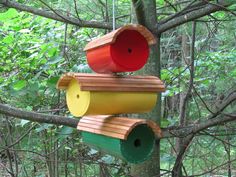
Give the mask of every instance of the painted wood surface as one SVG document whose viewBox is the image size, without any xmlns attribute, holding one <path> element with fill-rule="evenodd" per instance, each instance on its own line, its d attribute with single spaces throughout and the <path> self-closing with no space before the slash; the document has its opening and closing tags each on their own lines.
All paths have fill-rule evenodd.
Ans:
<svg viewBox="0 0 236 177">
<path fill-rule="evenodd" d="M 66 99 L 68 108 L 72 115 L 79 117 L 87 115 L 106 115 L 126 113 L 142 113 L 151 111 L 154 106 L 155 106 L 157 98 L 157 94 L 154 92 L 140 92 L 142 91 L 137 92 L 117 91 L 116 92 L 112 91 L 82 91 L 80 85 L 77 80 L 73 79 L 70 83 L 66 91 Z"/>
<path fill-rule="evenodd" d="M 140 25 L 127 25 L 96 39 L 92 41 L 87 44 L 84 50 L 86 51 L 87 61 L 89 65 L 92 70 L 98 73 L 128 72 L 136 71 L 142 68 L 146 63 L 148 59 L 149 53 L 149 45 L 155 44 L 155 39 L 153 35 L 144 27 Z"/>
</svg>

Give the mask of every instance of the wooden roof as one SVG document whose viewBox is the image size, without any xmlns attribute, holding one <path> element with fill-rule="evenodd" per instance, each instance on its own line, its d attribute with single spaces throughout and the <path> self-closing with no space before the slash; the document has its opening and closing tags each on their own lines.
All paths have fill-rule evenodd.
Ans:
<svg viewBox="0 0 236 177">
<path fill-rule="evenodd" d="M 124 117 L 120 117 L 104 116 L 98 115 L 100 116 L 88 116 L 81 118 L 77 126 L 78 131 L 79 130 L 88 132 L 107 136 L 124 140 L 126 140 L 130 132 L 137 126 L 143 124 L 145 124 L 151 128 L 157 137 L 162 137 L 162 135 L 160 127 L 154 122 L 150 120 L 142 119 L 137 119 Z"/>
<path fill-rule="evenodd" d="M 165 87 L 162 81 L 158 78 L 154 76 L 120 76 L 109 74 L 95 74 L 75 73 L 67 73 L 62 76 L 61 77 L 57 83 L 57 88 L 60 89 L 66 89 L 72 79 L 76 79 L 78 82 L 82 91 L 119 91 L 138 92 L 163 92 L 165 91 Z"/>
<path fill-rule="evenodd" d="M 117 29 L 101 37 L 95 39 L 90 42 L 85 46 L 84 51 L 90 50 L 95 48 L 100 47 L 105 45 L 114 43 L 116 40 L 117 36 L 121 33 L 126 30 L 133 30 L 138 31 L 141 35 L 145 36 L 144 37 L 147 41 L 149 45 L 152 45 L 156 43 L 156 40 L 154 36 L 148 29 L 141 25 L 134 24 L 130 24 Z"/>
</svg>

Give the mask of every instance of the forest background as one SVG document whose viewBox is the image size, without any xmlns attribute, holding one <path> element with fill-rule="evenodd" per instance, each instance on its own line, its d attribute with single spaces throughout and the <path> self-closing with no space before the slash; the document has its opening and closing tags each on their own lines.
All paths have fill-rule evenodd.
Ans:
<svg viewBox="0 0 236 177">
<path fill-rule="evenodd" d="M 16 1 L 0 0 L 0 176 L 48 176 L 52 177 L 63 176 L 77 176 L 84 177 L 99 176 L 103 177 L 114 176 L 210 176 L 218 175 L 227 176 L 236 176 L 236 154 L 235 147 L 236 91 L 236 5 L 234 0 L 219 0 L 215 1 L 201 0 L 115 0 L 115 18 L 117 27 L 132 23 L 139 23 L 148 28 L 155 36 L 157 40 L 157 44 L 151 48 L 151 54 L 148 63 L 142 71 L 135 74 L 159 76 L 165 83 L 167 90 L 160 98 L 159 103 L 152 113 L 140 116 L 154 120 L 162 126 L 163 138 L 156 140 L 156 150 L 151 160 L 139 165 L 132 165 L 108 155 L 89 148 L 83 144 L 79 133 L 75 128 L 79 119 L 74 118 L 67 110 L 64 93 L 56 90 L 55 85 L 60 75 L 66 72 L 91 72 L 87 64 L 83 48 L 88 42 L 97 37 L 104 35 L 112 30 L 112 0 L 36 0 L 20 0 Z"/>
</svg>

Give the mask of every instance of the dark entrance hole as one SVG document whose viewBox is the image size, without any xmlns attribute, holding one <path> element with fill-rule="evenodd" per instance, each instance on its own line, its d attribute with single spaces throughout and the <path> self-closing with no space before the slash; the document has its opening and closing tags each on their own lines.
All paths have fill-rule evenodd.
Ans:
<svg viewBox="0 0 236 177">
<path fill-rule="evenodd" d="M 141 145 L 141 140 L 140 139 L 136 139 L 134 142 L 134 146 L 136 147 L 140 147 Z"/>
<path fill-rule="evenodd" d="M 132 54 L 130 53 L 132 53 L 132 49 L 130 48 L 128 48 L 128 53 Z"/>
</svg>

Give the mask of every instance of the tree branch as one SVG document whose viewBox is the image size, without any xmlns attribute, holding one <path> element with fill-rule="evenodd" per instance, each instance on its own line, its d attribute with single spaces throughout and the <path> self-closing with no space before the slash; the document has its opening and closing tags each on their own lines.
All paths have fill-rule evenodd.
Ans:
<svg viewBox="0 0 236 177">
<path fill-rule="evenodd" d="M 56 13 L 48 12 L 47 11 L 28 6 L 23 4 L 12 1 L 4 0 L 0 0 L 0 4 L 1 4 L 7 7 L 12 8 L 18 9 L 18 10 L 27 12 L 44 17 L 58 21 L 70 24 L 75 25 L 82 27 L 95 28 L 108 29 L 112 29 L 112 24 L 105 22 L 91 21 L 87 21 L 72 17 L 70 17 L 66 16 L 59 12 Z"/>
<path fill-rule="evenodd" d="M 223 6 L 219 4 L 210 2 L 206 0 L 203 0 L 210 4 L 221 7 L 222 9 L 226 11 L 231 13 L 232 15 L 236 16 L 236 13 L 231 10 L 230 10 Z"/>
<path fill-rule="evenodd" d="M 233 159 L 229 161 L 227 161 L 213 168 L 212 168 L 209 170 L 199 174 L 195 174 L 187 177 L 192 177 L 203 176 L 210 173 L 215 171 L 217 169 L 224 169 L 221 167 L 228 165 L 228 164 L 236 161 L 236 158 Z"/>
<path fill-rule="evenodd" d="M 132 0 L 132 2 L 135 12 L 138 23 L 142 25 L 145 25 L 145 16 L 143 2 L 140 0 Z"/>
<path fill-rule="evenodd" d="M 19 143 L 20 141 L 30 133 L 33 128 L 35 128 L 36 125 L 33 125 L 31 128 L 26 131 L 26 133 L 25 133 L 21 136 L 13 143 L 7 146 L 8 147 L 3 147 L 6 149 L 2 150 L 0 150 L 0 154 L 7 149 L 8 149 Z M 1 145 L 0 148 L 1 149 Z"/>
<path fill-rule="evenodd" d="M 175 161 L 174 168 L 173 166 L 172 172 L 172 176 L 177 176 L 175 177 L 179 176 L 180 171 L 182 167 L 182 163 L 184 155 L 185 155 L 186 151 L 188 148 L 191 142 L 194 137 L 193 133 L 192 135 L 190 135 L 186 138 L 184 139 L 182 147 L 181 146 L 179 153 L 178 151 L 178 155 Z"/>
<path fill-rule="evenodd" d="M 196 23 L 194 20 L 192 30 L 192 39 L 191 52 L 191 56 L 190 67 L 187 61 L 187 63 L 186 63 L 188 66 L 190 72 L 189 85 L 188 89 L 185 95 L 184 94 L 183 102 L 180 108 L 180 122 L 182 126 L 186 121 L 186 117 L 185 119 L 186 113 L 186 107 L 190 96 L 194 85 L 193 86 L 194 82 L 194 54 L 195 38 L 196 27 Z"/>
<path fill-rule="evenodd" d="M 166 18 L 160 21 L 159 24 L 163 24 L 173 19 L 182 15 L 184 15 L 192 11 L 197 10 L 207 4 L 208 3 L 202 2 L 197 2 L 196 4 L 196 0 L 194 0 L 191 2 L 185 7 L 180 11 L 175 13 L 176 14 L 170 15 Z"/>
<path fill-rule="evenodd" d="M 68 17 L 58 12 L 56 14 L 54 13 L 32 7 L 19 3 L 12 1 L 4 0 L 0 0 L 0 4 L 10 8 L 14 8 L 23 11 L 27 12 L 44 17 L 58 21 L 82 27 L 95 28 L 108 29 L 112 29 L 112 25 L 111 23 L 95 21 L 87 21 L 72 17 Z M 158 35 L 170 29 L 178 26 L 185 23 L 199 18 L 214 12 L 221 10 L 225 10 L 225 8 L 233 4 L 234 4 L 233 0 L 219 0 L 217 4 L 216 3 L 212 4 L 209 4 L 204 7 L 200 9 L 196 9 L 185 14 L 185 13 L 170 20 L 166 21 L 166 19 L 163 20 L 159 22 L 156 26 L 155 32 L 152 28 L 151 30 Z M 136 2 L 141 2 L 143 1 L 132 0 L 134 5 L 135 4 L 136 4 L 136 8 L 135 8 L 138 19 L 139 23 L 143 25 L 143 18 L 144 12 L 142 8 L 142 4 Z"/>
<path fill-rule="evenodd" d="M 232 121 L 235 121 L 236 119 L 236 112 L 234 112 L 230 114 L 222 113 L 227 106 L 228 106 L 235 101 L 236 101 L 236 92 L 232 93 L 231 93 L 229 97 L 220 105 L 218 111 L 215 113 L 209 116 L 206 120 L 204 118 L 204 121 L 197 124 L 195 124 L 183 127 L 171 127 L 164 129 L 162 129 L 163 138 L 174 137 L 185 137 L 191 134 L 195 134 L 200 132 L 201 131 L 210 127 L 211 127 Z"/>
<path fill-rule="evenodd" d="M 179 115 L 180 126 L 184 126 L 186 123 L 186 107 L 189 100 L 189 98 L 191 94 L 194 82 L 194 49 L 195 45 L 196 27 L 196 21 L 193 21 L 192 26 L 192 36 L 191 55 L 191 60 L 189 65 L 188 63 L 190 62 L 185 63 L 187 64 L 190 71 L 189 86 L 187 91 L 184 95 L 180 109 L 180 117 Z M 186 151 L 188 146 L 191 142 L 194 136 L 194 134 L 190 134 L 189 137 L 181 138 L 177 139 L 178 150 L 178 154 L 172 171 L 172 176 L 181 176 L 182 172 L 182 168 L 183 166 L 182 162 Z"/>
<path fill-rule="evenodd" d="M 63 125 L 68 126 L 74 128 L 76 128 L 79 121 L 79 119 L 69 118 L 62 116 L 58 116 L 39 113 L 27 111 L 25 111 L 0 103 L 0 113 L 3 114 L 17 118 L 42 123 L 46 123 L 58 125 Z M 220 114 L 218 111 L 218 116 L 214 115 L 212 115 L 204 122 L 197 124 L 190 125 L 185 127 L 175 127 L 163 128 L 162 131 L 163 136 L 160 138 L 181 137 L 185 137 L 191 134 L 195 134 L 207 128 L 217 125 L 236 120 L 236 112 L 231 114 Z M 227 106 L 236 100 L 236 93 L 234 93 L 230 95 L 230 96 L 225 102 L 224 101 L 219 109 L 219 110 L 223 111 Z"/>
<path fill-rule="evenodd" d="M 168 30 L 178 26 L 187 22 L 192 21 L 199 18 L 209 14 L 220 10 L 224 10 L 223 8 L 227 7 L 235 3 L 231 0 L 219 0 L 217 4 L 209 4 L 202 8 L 197 10 L 192 11 L 186 14 L 176 17 L 171 20 L 167 22 L 162 24 L 161 20 L 160 23 L 157 24 L 157 28 L 156 33 L 159 34 L 160 34 Z"/>
<path fill-rule="evenodd" d="M 58 125 L 63 125 L 68 126 L 74 128 L 76 128 L 79 121 L 79 119 L 68 118 L 63 116 L 50 115 L 46 114 L 39 113 L 27 111 L 25 111 L 15 108 L 9 106 L 4 104 L 0 103 L 0 113 L 17 118 L 23 119 L 35 122 L 44 123 L 46 123 Z"/>
</svg>

